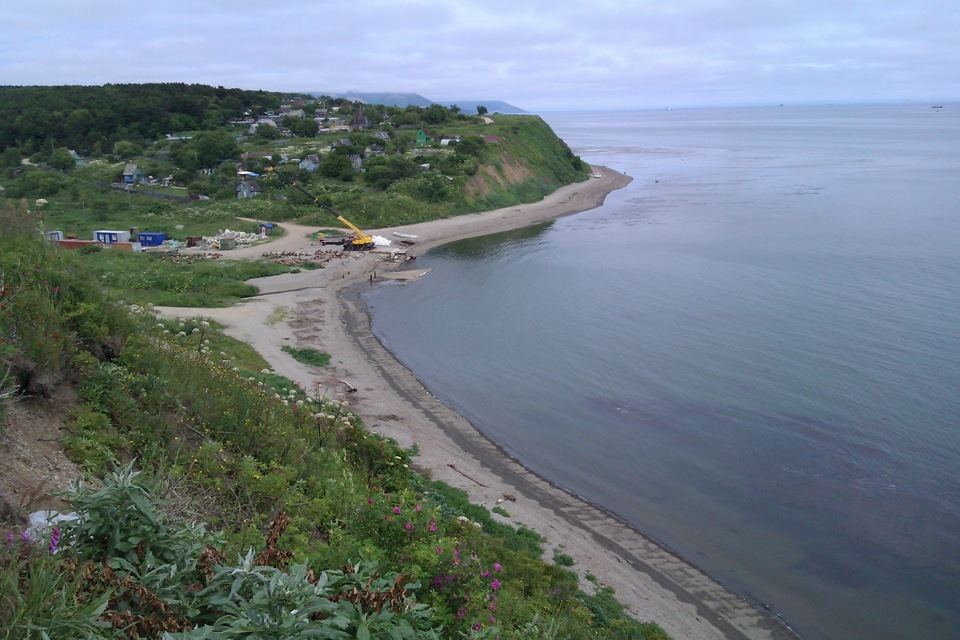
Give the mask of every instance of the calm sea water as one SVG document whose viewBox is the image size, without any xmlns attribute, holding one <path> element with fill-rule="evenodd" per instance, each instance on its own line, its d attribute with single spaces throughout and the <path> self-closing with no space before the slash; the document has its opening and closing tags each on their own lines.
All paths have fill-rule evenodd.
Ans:
<svg viewBox="0 0 960 640">
<path fill-rule="evenodd" d="M 451 244 L 417 259 L 433 272 L 415 283 L 379 287 L 367 294 L 377 336 L 437 395 L 526 465 L 560 485 L 618 514 L 743 594 L 770 607 L 808 639 L 960 639 L 960 105 L 933 110 L 928 106 L 855 106 L 608 113 L 548 114 L 545 119 L 585 160 L 627 173 L 635 179 L 599 209 L 529 229 Z"/>
</svg>

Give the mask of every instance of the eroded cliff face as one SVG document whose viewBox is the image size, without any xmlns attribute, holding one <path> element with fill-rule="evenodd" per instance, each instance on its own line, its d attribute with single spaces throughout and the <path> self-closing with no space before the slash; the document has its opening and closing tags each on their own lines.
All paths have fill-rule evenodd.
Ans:
<svg viewBox="0 0 960 640">
<path fill-rule="evenodd" d="M 24 523 L 29 512 L 45 509 L 61 510 L 65 505 L 60 499 L 49 495 L 50 492 L 66 490 L 71 480 L 82 478 L 83 471 L 67 458 L 60 445 L 61 436 L 67 428 L 66 421 L 68 415 L 77 405 L 72 387 L 64 383 L 49 397 L 35 397 L 15 399 L 4 407 L 2 426 L 0 430 L 0 523 L 15 525 Z"/>
</svg>

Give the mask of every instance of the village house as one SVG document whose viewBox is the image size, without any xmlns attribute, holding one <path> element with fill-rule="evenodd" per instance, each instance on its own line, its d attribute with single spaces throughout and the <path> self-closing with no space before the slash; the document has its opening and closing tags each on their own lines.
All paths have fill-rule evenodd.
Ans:
<svg viewBox="0 0 960 640">
<path fill-rule="evenodd" d="M 122 177 L 123 183 L 127 185 L 137 185 L 146 183 L 147 177 L 136 163 L 127 163 L 125 166 Z"/>
<path fill-rule="evenodd" d="M 243 179 L 237 187 L 235 188 L 238 198 L 252 198 L 262 193 L 262 188 L 256 180 Z"/>
<path fill-rule="evenodd" d="M 426 146 L 432 142 L 432 138 L 427 135 L 423 129 L 418 129 L 415 140 L 415 146 L 420 147 Z"/>
<path fill-rule="evenodd" d="M 319 168 L 321 161 L 317 154 L 308 154 L 299 164 L 299 169 L 314 172 Z"/>
</svg>

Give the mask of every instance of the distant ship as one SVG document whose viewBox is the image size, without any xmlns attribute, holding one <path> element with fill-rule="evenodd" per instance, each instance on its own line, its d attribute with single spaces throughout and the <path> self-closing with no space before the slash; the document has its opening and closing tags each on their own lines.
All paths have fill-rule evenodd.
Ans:
<svg viewBox="0 0 960 640">
<path fill-rule="evenodd" d="M 932 107 L 930 108 L 937 109 L 941 109 L 942 107 L 942 105 L 932 105 Z"/>
</svg>

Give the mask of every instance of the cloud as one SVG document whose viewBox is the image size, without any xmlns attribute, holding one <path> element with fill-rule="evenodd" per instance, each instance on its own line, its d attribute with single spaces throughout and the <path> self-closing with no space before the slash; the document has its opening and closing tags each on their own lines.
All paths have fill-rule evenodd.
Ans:
<svg viewBox="0 0 960 640">
<path fill-rule="evenodd" d="M 532 110 L 848 100 L 953 99 L 960 97 L 960 11 L 953 2 L 930 0 L 908 3 L 886 0 L 782 2 L 754 0 L 597 1 L 569 3 L 493 0 L 483 3 L 431 0 L 358 0 L 334 5 L 277 0 L 267 4 L 249 0 L 131 4 L 110 0 L 64 3 L 60 0 L 33 0 L 7 12 L 0 28 L 0 84 L 100 84 L 110 82 L 188 82 L 277 91 L 323 90 L 333 92 L 357 90 L 417 92 L 436 100 L 501 99 Z"/>
</svg>

